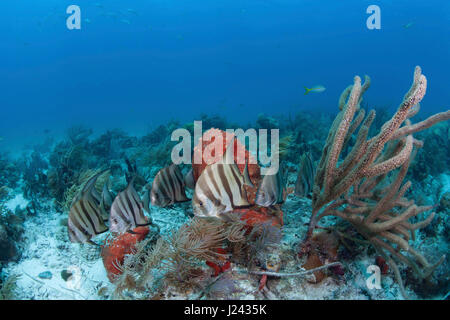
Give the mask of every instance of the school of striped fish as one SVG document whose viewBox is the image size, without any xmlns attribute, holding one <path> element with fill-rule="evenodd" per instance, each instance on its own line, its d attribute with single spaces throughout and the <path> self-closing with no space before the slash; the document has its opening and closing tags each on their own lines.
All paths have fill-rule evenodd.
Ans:
<svg viewBox="0 0 450 320">
<path fill-rule="evenodd" d="M 142 199 L 134 187 L 135 177 L 130 180 L 126 189 L 114 196 L 108 187 L 109 177 L 103 186 L 101 194 L 97 191 L 96 184 L 99 177 L 107 173 L 107 169 L 92 176 L 74 198 L 69 212 L 68 227 L 70 241 L 77 243 L 87 243 L 96 245 L 92 238 L 109 230 L 114 235 L 119 235 L 127 232 L 132 233 L 136 227 L 151 225 L 152 221 L 150 217 L 151 206 L 160 207 L 166 207 L 191 200 L 194 215 L 203 218 L 223 218 L 235 209 L 244 208 L 251 206 L 244 186 L 255 187 L 250 177 L 247 163 L 242 174 L 234 160 L 234 139 L 232 139 L 221 160 L 206 167 L 195 182 L 192 168 L 184 176 L 179 166 L 172 164 L 159 170 L 154 179 L 152 184 L 145 184 Z M 286 170 L 280 169 L 276 174 L 263 176 L 256 193 L 255 204 L 262 207 L 270 207 L 282 204 L 286 197 Z M 302 157 L 296 184 L 295 193 L 301 197 L 307 197 L 311 189 L 311 175 L 314 171 L 311 156 L 307 154 Z M 192 200 L 186 194 L 186 189 L 194 190 Z"/>
</svg>

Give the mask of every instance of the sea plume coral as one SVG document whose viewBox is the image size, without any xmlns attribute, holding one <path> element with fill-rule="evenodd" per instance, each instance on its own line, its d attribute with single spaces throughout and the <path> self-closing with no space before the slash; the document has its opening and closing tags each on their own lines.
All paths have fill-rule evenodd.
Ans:
<svg viewBox="0 0 450 320">
<path fill-rule="evenodd" d="M 368 140 L 369 129 L 375 117 L 373 110 L 365 117 L 365 110 L 360 108 L 362 96 L 371 83 L 369 77 L 362 86 L 360 77 L 355 77 L 354 84 L 345 89 L 339 100 L 339 113 L 332 124 L 315 177 L 312 202 L 312 214 L 306 240 L 302 247 L 302 252 L 309 252 L 313 233 L 319 221 L 326 216 L 337 216 L 351 223 L 377 250 L 393 269 L 404 296 L 406 296 L 398 268 L 397 262 L 401 262 L 412 268 L 420 278 L 429 277 L 435 268 L 442 262 L 443 258 L 432 265 L 407 242 L 415 237 L 414 232 L 430 223 L 433 218 L 433 212 L 424 220 L 414 224 L 410 223 L 409 219 L 431 209 L 429 206 L 418 206 L 412 201 L 403 197 L 412 183 L 402 184 L 414 151 L 414 147 L 421 147 L 423 143 L 415 139 L 412 134 L 427 128 L 436 123 L 450 118 L 450 110 L 432 116 L 414 125 L 410 120 L 419 110 L 419 104 L 426 92 L 427 81 L 420 68 L 416 66 L 413 84 L 393 117 L 382 126 L 378 134 Z M 340 161 L 341 153 L 359 127 L 355 143 L 346 156 Z M 391 172 L 399 169 L 395 178 L 391 178 Z"/>
<path fill-rule="evenodd" d="M 181 290 L 187 290 L 194 287 L 201 288 L 201 284 L 211 275 L 202 269 L 206 260 L 217 264 L 227 259 L 227 255 L 222 253 L 220 249 L 227 243 L 242 242 L 246 241 L 244 223 L 240 219 L 232 217 L 226 221 L 193 218 L 190 222 L 183 225 L 167 237 L 161 237 L 155 242 L 151 240 L 145 240 L 137 244 L 133 253 L 125 257 L 123 264 L 116 266 L 121 271 L 113 282 L 116 286 L 115 294 L 116 298 L 127 298 L 126 292 L 143 292 L 145 288 L 152 288 L 156 281 L 153 271 L 162 270 L 164 274 L 164 286 L 160 286 L 160 289 L 170 285 Z M 148 291 L 152 293 L 153 289 Z"/>
</svg>

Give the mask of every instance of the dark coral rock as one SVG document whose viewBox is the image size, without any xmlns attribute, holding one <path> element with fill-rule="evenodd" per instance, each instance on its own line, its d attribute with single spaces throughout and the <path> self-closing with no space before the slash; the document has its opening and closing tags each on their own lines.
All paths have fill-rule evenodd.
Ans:
<svg viewBox="0 0 450 320">
<path fill-rule="evenodd" d="M 148 134 L 143 137 L 142 140 L 145 144 L 154 144 L 162 142 L 167 136 L 169 133 L 166 125 L 160 125 L 154 130 Z"/>
<path fill-rule="evenodd" d="M 0 262 L 7 262 L 15 260 L 17 258 L 18 252 L 16 247 L 10 236 L 8 234 L 7 230 L 4 226 L 0 224 Z"/>
<path fill-rule="evenodd" d="M 71 272 L 67 270 L 63 270 L 61 273 L 61 278 L 65 281 L 67 281 L 72 275 L 72 273 Z"/>
<path fill-rule="evenodd" d="M 50 271 L 46 271 L 41 273 L 37 276 L 42 279 L 46 279 L 48 280 L 52 278 L 52 274 Z"/>
</svg>

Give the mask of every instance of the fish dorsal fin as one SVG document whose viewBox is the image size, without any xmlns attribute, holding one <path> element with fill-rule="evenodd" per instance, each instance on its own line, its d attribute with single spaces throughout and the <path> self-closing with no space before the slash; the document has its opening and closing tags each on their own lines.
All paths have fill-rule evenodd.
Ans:
<svg viewBox="0 0 450 320">
<path fill-rule="evenodd" d="M 130 181 L 125 191 L 128 191 L 129 190 L 133 192 L 133 189 L 135 193 L 136 192 L 134 188 L 134 182 L 136 178 L 136 176 L 134 176 Z"/>
<path fill-rule="evenodd" d="M 103 186 L 102 194 L 103 193 L 105 195 L 109 194 L 110 192 L 109 193 L 109 189 L 108 185 L 109 187 L 110 178 L 108 177 Z"/>
<path fill-rule="evenodd" d="M 150 189 L 146 189 L 148 188 L 146 186 L 143 200 L 143 204 L 144 210 L 149 213 L 150 213 Z"/>
<path fill-rule="evenodd" d="M 91 193 L 93 188 L 94 188 L 97 180 L 100 174 L 100 172 L 89 179 L 84 186 L 81 191 L 81 193 L 83 197 Z"/>
<path fill-rule="evenodd" d="M 224 155 L 221 161 L 221 163 L 230 165 L 235 164 L 234 157 L 234 144 L 235 138 L 233 135 L 233 137 L 229 143 L 228 144 Z"/>
<path fill-rule="evenodd" d="M 255 187 L 250 178 L 248 168 L 248 163 L 246 160 L 246 163 L 243 174 L 244 181 L 244 185 L 245 184 L 253 188 Z"/>
<path fill-rule="evenodd" d="M 84 197 L 88 196 L 92 191 L 95 186 L 97 180 L 99 176 L 103 175 L 107 170 L 102 170 L 102 171 L 96 174 L 88 180 L 84 186 L 81 191 L 81 195 Z"/>
</svg>

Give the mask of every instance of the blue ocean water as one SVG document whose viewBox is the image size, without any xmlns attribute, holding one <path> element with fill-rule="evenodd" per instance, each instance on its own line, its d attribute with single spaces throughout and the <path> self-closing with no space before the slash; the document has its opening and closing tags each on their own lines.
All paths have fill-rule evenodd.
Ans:
<svg viewBox="0 0 450 320">
<path fill-rule="evenodd" d="M 450 3 L 446 1 L 365 1 L 357 0 L 335 1 L 264 0 L 230 1 L 97 0 L 60 1 L 4 0 L 1 5 L 0 79 L 2 115 L 0 119 L 0 148 L 12 150 L 20 145 L 41 139 L 44 129 L 58 135 L 73 124 L 85 124 L 97 131 L 119 127 L 140 135 L 172 118 L 190 122 L 202 113 L 217 114 L 241 123 L 253 120 L 259 113 L 274 114 L 294 113 L 300 110 L 317 110 L 334 114 L 340 92 L 352 81 L 354 75 L 371 75 L 372 85 L 365 98 L 370 104 L 395 109 L 410 85 L 413 67 L 419 64 L 430 81 L 422 112 L 437 112 L 447 109 L 450 96 L 448 88 L 448 74 L 450 70 Z M 66 26 L 66 8 L 73 3 L 81 8 L 81 30 L 68 30 Z M 373 3 L 381 8 L 381 30 L 368 30 L 366 8 Z M 309 87 L 322 84 L 327 89 L 322 93 L 303 96 L 304 86 Z"/>
<path fill-rule="evenodd" d="M 362 0 L 202 0 L 2 0 L 0 7 L 0 267 L 0 299 L 258 299 L 449 299 L 450 191 L 450 89 L 450 1 Z M 261 138 L 254 146 L 276 157 L 278 176 L 265 173 L 268 166 L 248 143 L 247 150 L 260 161 L 243 168 L 229 165 L 206 166 L 208 145 L 186 144 L 187 161 L 176 167 L 170 133 L 181 127 L 192 134 L 195 120 L 205 119 L 204 128 L 280 128 L 280 144 L 266 149 Z M 360 101 L 356 84 L 334 123 L 339 110 L 338 99 L 345 88 L 353 83 L 355 75 L 371 77 L 371 86 Z M 418 76 L 408 98 L 414 100 L 402 114 L 395 112 L 411 86 L 415 69 Z M 372 269 L 381 274 L 375 288 L 369 281 Z M 200 150 L 207 154 L 194 163 Z M 74 19 L 71 7 L 81 11 Z M 76 20 L 81 28 L 68 28 Z"/>
</svg>

